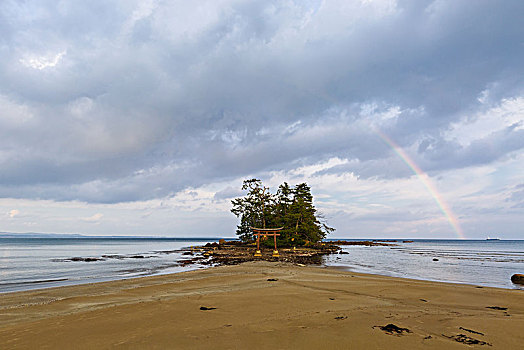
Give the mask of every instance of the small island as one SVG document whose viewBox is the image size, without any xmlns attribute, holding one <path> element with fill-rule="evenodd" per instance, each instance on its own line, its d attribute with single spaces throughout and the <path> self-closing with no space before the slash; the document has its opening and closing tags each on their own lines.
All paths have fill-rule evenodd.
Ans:
<svg viewBox="0 0 524 350">
<path fill-rule="evenodd" d="M 244 180 L 242 190 L 249 192 L 245 196 L 232 200 L 233 207 L 230 211 L 241 220 L 235 232 L 242 242 L 252 242 L 254 238 L 252 227 L 267 229 L 276 228 L 282 228 L 280 235 L 277 239 L 277 244 L 282 247 L 288 247 L 307 246 L 318 243 L 335 229 L 328 226 L 323 216 L 319 214 L 313 203 L 313 198 L 310 187 L 304 182 L 291 188 L 286 181 L 280 186 L 275 194 L 271 193 L 269 187 L 265 187 L 259 179 Z"/>
<path fill-rule="evenodd" d="M 324 218 L 317 210 L 314 205 L 310 187 L 304 182 L 291 187 L 285 181 L 274 194 L 258 179 L 250 179 L 243 182 L 242 190 L 247 191 L 246 196 L 233 199 L 231 212 L 240 219 L 236 232 L 239 240 L 231 241 L 221 240 L 217 243 L 209 243 L 192 251 L 197 255 L 192 259 L 185 259 L 183 263 L 188 264 L 195 262 L 202 264 L 223 265 L 234 265 L 245 262 L 258 260 L 286 262 L 300 264 L 321 264 L 323 255 L 338 253 L 342 253 L 340 246 L 345 245 L 388 246 L 394 244 L 374 241 L 322 241 L 335 229 L 329 226 Z M 275 232 L 279 233 L 258 234 L 254 231 Z"/>
</svg>

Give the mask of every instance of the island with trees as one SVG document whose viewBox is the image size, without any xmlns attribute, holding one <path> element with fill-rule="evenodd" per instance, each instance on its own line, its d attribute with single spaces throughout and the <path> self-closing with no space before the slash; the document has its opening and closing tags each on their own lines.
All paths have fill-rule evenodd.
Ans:
<svg viewBox="0 0 524 350">
<path fill-rule="evenodd" d="M 188 264 L 196 259 L 202 264 L 229 265 L 256 260 L 279 261 L 301 264 L 321 264 L 323 255 L 336 253 L 343 254 L 340 245 L 390 245 L 392 244 L 368 241 L 325 241 L 326 236 L 335 230 L 327 224 L 326 219 L 316 210 L 310 188 L 306 183 L 301 183 L 292 187 L 286 182 L 280 185 L 274 194 L 258 179 L 248 179 L 243 182 L 242 190 L 246 192 L 245 196 L 233 199 L 231 212 L 240 219 L 236 231 L 239 240 L 227 241 L 222 239 L 217 243 L 209 243 L 202 247 L 198 247 L 199 254 L 193 259 L 187 259 Z M 255 236 L 255 231 L 262 231 L 266 228 L 267 232 L 278 231 L 278 236 L 274 237 L 276 242 L 266 237 L 262 237 L 260 251 L 258 251 Z M 274 255 L 273 244 L 278 245 L 278 254 Z M 208 260 L 202 262 L 203 257 Z"/>
<path fill-rule="evenodd" d="M 233 207 L 230 211 L 241 219 L 235 234 L 244 242 L 249 242 L 253 240 L 252 227 L 264 228 L 282 228 L 278 241 L 279 246 L 283 247 L 312 245 L 321 241 L 335 229 L 328 226 L 323 217 L 319 214 L 314 205 L 310 187 L 304 182 L 291 188 L 286 181 L 280 185 L 276 193 L 272 194 L 269 188 L 264 186 L 261 180 L 256 179 L 244 180 L 242 189 L 248 192 L 246 196 L 232 200 Z"/>
<path fill-rule="evenodd" d="M 236 265 L 244 262 L 260 260 L 285 262 L 297 264 L 321 264 L 325 255 L 332 254 L 349 254 L 339 246 L 355 245 L 376 246 L 388 246 L 395 245 L 396 240 L 375 240 L 371 241 L 343 240 L 326 240 L 327 235 L 334 231 L 315 207 L 311 190 L 307 183 L 301 183 L 292 187 L 286 182 L 280 185 L 274 194 L 258 179 L 248 179 L 243 182 L 242 190 L 246 192 L 245 196 L 233 199 L 231 212 L 240 219 L 236 231 L 239 240 L 223 239 L 200 246 L 185 247 L 180 249 L 157 252 L 164 254 L 180 253 L 181 257 L 176 260 L 176 264 L 183 267 L 197 265 L 217 266 L 222 265 Z M 73 257 L 59 260 L 59 261 L 92 262 L 123 258 L 141 259 L 148 258 L 143 255 L 103 255 L 98 257 Z M 255 238 L 256 232 L 264 232 L 265 229 L 273 239 L 268 239 L 262 233 L 259 248 Z M 273 250 L 274 244 L 278 246 L 278 253 Z M 278 232 L 278 236 L 273 236 L 273 232 Z M 413 241 L 402 241 L 406 243 Z"/>
</svg>

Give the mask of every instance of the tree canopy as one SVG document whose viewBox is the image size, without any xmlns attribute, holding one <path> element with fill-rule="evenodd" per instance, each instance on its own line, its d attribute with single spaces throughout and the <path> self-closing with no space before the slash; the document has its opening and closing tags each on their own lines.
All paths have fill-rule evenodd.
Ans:
<svg viewBox="0 0 524 350">
<path fill-rule="evenodd" d="M 244 241 L 251 241 L 253 237 L 250 227 L 269 228 L 283 228 L 278 239 L 280 245 L 288 246 L 293 245 L 303 245 L 309 242 L 313 243 L 318 242 L 335 229 L 328 226 L 313 204 L 313 198 L 310 187 L 304 182 L 291 188 L 286 181 L 280 186 L 275 194 L 271 193 L 269 188 L 264 186 L 260 179 L 250 179 L 243 182 L 242 190 L 247 191 L 247 195 L 233 200 L 231 212 L 241 219 L 236 232 L 240 239 Z"/>
</svg>

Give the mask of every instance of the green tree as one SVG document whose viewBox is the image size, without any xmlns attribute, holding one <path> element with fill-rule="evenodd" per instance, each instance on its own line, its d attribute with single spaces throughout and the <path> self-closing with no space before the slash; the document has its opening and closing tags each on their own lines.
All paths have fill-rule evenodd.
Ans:
<svg viewBox="0 0 524 350">
<path fill-rule="evenodd" d="M 271 219 L 271 209 L 272 211 L 271 201 L 272 197 L 268 187 L 264 187 L 260 179 L 250 179 L 243 182 L 242 190 L 247 190 L 248 194 L 244 197 L 232 200 L 233 207 L 230 211 L 240 218 L 240 223 L 237 227 L 237 234 L 244 242 L 252 239 L 252 233 L 249 227 L 259 227 L 266 228 L 266 221 Z"/>
<path fill-rule="evenodd" d="M 293 190 L 293 200 L 288 215 L 288 229 L 291 229 L 293 237 L 298 243 L 317 242 L 325 238 L 326 234 L 334 230 L 328 226 L 322 224 L 317 216 L 317 211 L 313 203 L 313 198 L 310 187 L 306 183 L 302 183 L 295 186 Z"/>
<path fill-rule="evenodd" d="M 230 211 L 240 218 L 240 223 L 237 227 L 237 235 L 244 241 L 249 241 L 253 239 L 250 227 L 273 228 L 284 227 L 278 240 L 280 245 L 302 245 L 308 242 L 318 242 L 335 229 L 328 226 L 323 218 L 317 211 L 313 204 L 313 198 L 310 187 L 305 183 L 299 184 L 292 188 L 285 182 L 279 187 L 275 195 L 271 194 L 268 187 L 264 187 L 261 181 L 257 179 L 244 180 L 242 189 L 249 191 L 245 197 L 237 198 L 232 201 L 233 207 Z"/>
</svg>

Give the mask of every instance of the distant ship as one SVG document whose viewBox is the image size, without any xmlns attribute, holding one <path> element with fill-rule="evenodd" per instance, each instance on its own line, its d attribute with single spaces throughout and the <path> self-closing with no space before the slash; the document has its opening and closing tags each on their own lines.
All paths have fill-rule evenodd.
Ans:
<svg viewBox="0 0 524 350">
<path fill-rule="evenodd" d="M 501 239 L 499 238 L 490 238 L 489 236 L 485 239 L 488 241 L 498 241 Z"/>
</svg>

